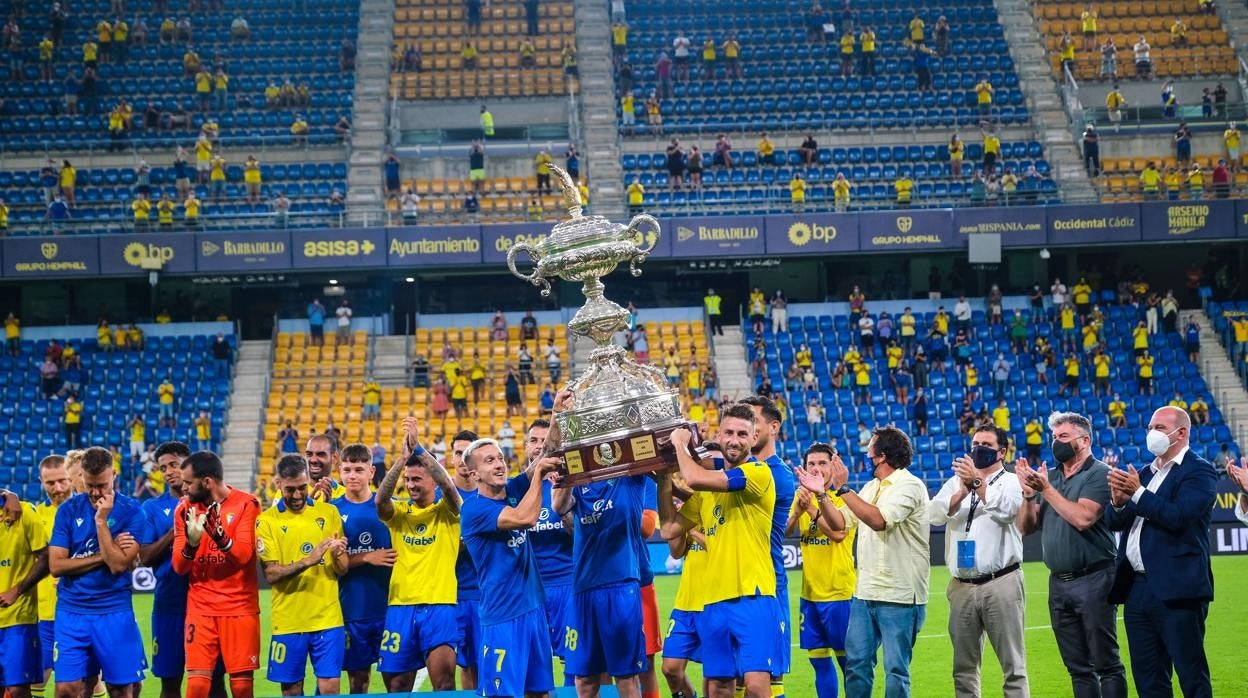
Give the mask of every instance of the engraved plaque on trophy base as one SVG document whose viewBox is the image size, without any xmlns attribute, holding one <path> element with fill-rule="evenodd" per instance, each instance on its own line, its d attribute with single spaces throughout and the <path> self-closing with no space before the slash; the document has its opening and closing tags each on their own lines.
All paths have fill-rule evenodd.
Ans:
<svg viewBox="0 0 1248 698">
<path fill-rule="evenodd" d="M 677 466 L 676 448 L 670 442 L 670 433 L 680 427 L 688 428 L 694 435 L 691 445 L 696 445 L 700 439 L 695 423 L 687 422 L 646 433 L 632 433 L 628 435 L 571 448 L 562 453 L 565 464 L 564 472 L 557 486 L 562 487 L 578 486 L 613 478 L 642 474 Z"/>
</svg>

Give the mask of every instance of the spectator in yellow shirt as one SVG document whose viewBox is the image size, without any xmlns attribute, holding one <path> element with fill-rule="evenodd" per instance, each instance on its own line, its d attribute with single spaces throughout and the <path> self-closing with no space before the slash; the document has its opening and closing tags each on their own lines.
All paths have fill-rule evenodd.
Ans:
<svg viewBox="0 0 1248 698">
<path fill-rule="evenodd" d="M 162 427 L 172 426 L 174 418 L 174 403 L 176 391 L 169 376 L 166 376 L 162 383 L 158 387 L 158 400 L 159 408 L 158 417 Z"/>
<path fill-rule="evenodd" d="M 1152 384 L 1155 360 L 1146 349 L 1143 354 L 1137 357 L 1139 393 L 1142 395 L 1151 395 L 1155 394 L 1155 390 Z"/>
<path fill-rule="evenodd" d="M 226 180 L 226 160 L 219 155 L 212 158 L 211 163 L 211 167 L 210 180 L 212 185 L 214 201 L 221 201 L 224 197 L 224 188 Z"/>
<path fill-rule="evenodd" d="M 362 419 L 371 419 L 375 421 L 380 421 L 380 405 L 381 387 L 374 377 L 370 375 L 363 389 L 363 400 Z"/>
<path fill-rule="evenodd" d="M 1196 397 L 1188 407 L 1193 423 L 1201 426 L 1208 425 L 1210 421 L 1209 406 L 1203 395 Z"/>
<path fill-rule="evenodd" d="M 244 165 L 244 181 L 247 190 L 249 203 L 260 203 L 261 195 L 262 174 L 260 166 L 255 156 L 249 156 Z"/>
<path fill-rule="evenodd" d="M 152 204 L 145 194 L 140 193 L 132 203 L 133 218 L 136 229 L 148 229 L 150 222 L 150 213 L 152 209 Z"/>
<path fill-rule="evenodd" d="M 158 219 L 159 226 L 163 229 L 171 229 L 173 224 L 174 212 L 176 205 L 170 198 L 168 194 L 164 193 L 157 205 Z"/>
<path fill-rule="evenodd" d="M 909 38 L 912 43 L 918 45 L 924 44 L 925 36 L 925 23 L 916 13 L 908 24 Z"/>
<path fill-rule="evenodd" d="M 868 27 L 863 30 L 859 36 L 860 54 L 860 73 L 865 76 L 871 75 L 875 75 L 876 39 L 876 35 L 872 27 Z"/>
<path fill-rule="evenodd" d="M 127 339 L 129 348 L 140 351 L 144 349 L 144 333 L 132 322 L 127 331 Z"/>
<path fill-rule="evenodd" d="M 1008 432 L 1011 430 L 1010 421 L 1011 414 L 1005 399 L 1001 399 L 997 407 L 993 409 L 992 416 L 995 426 Z"/>
<path fill-rule="evenodd" d="M 795 211 L 802 212 L 806 198 L 806 183 L 802 178 L 801 173 L 795 172 L 789 186 L 790 190 L 791 202 Z"/>
<path fill-rule="evenodd" d="M 838 173 L 832 185 L 835 209 L 839 212 L 844 212 L 848 210 L 851 198 L 851 186 L 843 171 Z"/>
<path fill-rule="evenodd" d="M 309 124 L 302 115 L 297 115 L 292 123 L 290 127 L 290 132 L 292 136 L 292 143 L 299 145 L 306 145 L 308 141 L 309 130 Z"/>
<path fill-rule="evenodd" d="M 1235 123 L 1231 122 L 1228 126 L 1223 135 L 1228 158 L 1237 168 L 1240 164 L 1240 147 L 1241 135 Z"/>
<path fill-rule="evenodd" d="M 975 86 L 976 97 L 980 118 L 986 118 L 990 116 L 992 104 L 993 104 L 994 90 L 993 86 L 985 74 Z"/>
<path fill-rule="evenodd" d="M 1143 194 L 1146 198 L 1151 199 L 1159 198 L 1161 179 L 1161 174 L 1157 169 L 1155 162 L 1149 161 L 1139 177 Z"/>
<path fill-rule="evenodd" d="M 110 326 L 106 320 L 101 320 L 97 326 L 97 344 L 100 349 L 106 352 L 111 352 L 113 349 L 112 334 Z"/>
<path fill-rule="evenodd" d="M 714 39 L 708 36 L 705 40 L 702 49 L 702 56 L 704 73 L 703 74 L 704 79 L 713 79 L 716 77 L 717 49 Z"/>
<path fill-rule="evenodd" d="M 84 68 L 95 68 L 98 63 L 99 46 L 89 38 L 84 43 L 82 47 L 82 53 Z"/>
<path fill-rule="evenodd" d="M 854 368 L 856 392 L 855 405 L 865 405 L 869 404 L 870 398 L 870 364 L 864 361 L 857 364 Z"/>
<path fill-rule="evenodd" d="M 1115 392 L 1112 399 L 1107 408 L 1109 424 L 1112 428 L 1121 428 L 1126 427 L 1125 410 L 1126 412 L 1126 403 L 1122 401 L 1118 393 Z"/>
<path fill-rule="evenodd" d="M 842 76 L 851 76 L 853 71 L 855 44 L 855 38 L 852 32 L 847 31 L 842 34 L 840 41 L 840 58 L 841 72 Z"/>
<path fill-rule="evenodd" d="M 117 350 L 124 350 L 128 349 L 128 334 L 126 328 L 120 324 L 113 329 L 114 337 L 114 348 Z"/>
<path fill-rule="evenodd" d="M 201 206 L 200 200 L 196 198 L 194 192 L 190 192 L 182 203 L 184 214 L 184 219 L 187 226 L 197 226 L 199 218 Z"/>
<path fill-rule="evenodd" d="M 207 112 L 211 106 L 212 100 L 212 75 L 207 68 L 201 65 L 199 69 L 194 76 L 195 89 L 199 106 L 201 112 Z"/>
<path fill-rule="evenodd" d="M 1078 358 L 1072 354 L 1065 359 L 1065 380 L 1059 389 L 1059 395 L 1064 395 L 1069 390 L 1074 395 L 1078 395 L 1080 376 L 1080 364 Z"/>
<path fill-rule="evenodd" d="M 1039 417 L 1034 417 L 1028 422 L 1025 428 L 1025 436 L 1028 459 L 1038 463 L 1042 453 L 1042 444 L 1044 428 L 1040 421 Z"/>
<path fill-rule="evenodd" d="M 639 213 L 643 210 L 643 205 L 645 189 L 636 178 L 634 179 L 627 188 L 627 195 L 629 208 L 631 213 Z"/>
<path fill-rule="evenodd" d="M 14 313 L 9 312 L 4 322 L 7 345 L 7 348 L 10 355 L 15 357 L 20 355 L 21 341 L 21 323 Z"/>
<path fill-rule="evenodd" d="M 758 158 L 760 163 L 767 164 L 776 164 L 774 155 L 775 151 L 775 147 L 768 134 L 763 132 L 758 143 Z"/>
<path fill-rule="evenodd" d="M 1085 11 L 1081 14 L 1080 21 L 1080 26 L 1083 39 L 1083 46 L 1084 50 L 1094 50 L 1096 43 L 1098 13 L 1092 5 L 1089 5 Z"/>
<path fill-rule="evenodd" d="M 536 187 L 538 195 L 552 193 L 552 188 L 550 176 L 553 162 L 553 158 L 550 153 L 543 149 L 539 151 L 534 160 L 536 175 Z"/>
<path fill-rule="evenodd" d="M 727 40 L 723 43 L 722 48 L 725 59 L 725 67 L 726 77 L 732 78 L 741 79 L 743 75 L 740 63 L 740 45 L 734 34 L 730 35 Z"/>
<path fill-rule="evenodd" d="M 912 192 L 914 185 L 907 172 L 904 170 L 899 173 L 898 177 L 894 182 L 894 186 L 897 208 L 908 209 L 912 200 Z"/>
</svg>

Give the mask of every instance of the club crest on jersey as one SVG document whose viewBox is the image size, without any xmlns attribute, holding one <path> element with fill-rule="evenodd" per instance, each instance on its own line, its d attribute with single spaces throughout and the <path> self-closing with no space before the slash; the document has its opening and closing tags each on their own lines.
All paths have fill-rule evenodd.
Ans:
<svg viewBox="0 0 1248 698">
<path fill-rule="evenodd" d="M 306 542 L 301 545 L 300 551 L 305 555 L 310 554 L 313 550 L 313 546 L 310 542 Z"/>
</svg>

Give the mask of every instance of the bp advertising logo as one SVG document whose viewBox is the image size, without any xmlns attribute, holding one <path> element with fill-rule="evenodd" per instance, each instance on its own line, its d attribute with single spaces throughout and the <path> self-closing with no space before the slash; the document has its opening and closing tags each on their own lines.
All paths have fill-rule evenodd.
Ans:
<svg viewBox="0 0 1248 698">
<path fill-rule="evenodd" d="M 156 266 L 162 266 L 175 258 L 176 254 L 175 249 L 171 246 L 164 246 L 139 242 L 131 242 L 123 248 L 122 257 L 127 266 L 138 268 L 150 268 Z"/>
<path fill-rule="evenodd" d="M 823 226 L 816 224 L 799 221 L 789 226 L 787 233 L 788 240 L 794 247 L 803 247 L 812 242 L 829 243 L 837 239 L 838 231 L 834 225 Z"/>
</svg>

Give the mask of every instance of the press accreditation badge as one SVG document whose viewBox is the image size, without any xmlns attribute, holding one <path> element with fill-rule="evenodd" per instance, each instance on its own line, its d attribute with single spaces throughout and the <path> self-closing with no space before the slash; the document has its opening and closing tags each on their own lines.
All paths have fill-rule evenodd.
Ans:
<svg viewBox="0 0 1248 698">
<path fill-rule="evenodd" d="M 975 541 L 971 539 L 957 541 L 957 565 L 959 569 L 972 569 L 976 566 L 975 555 Z"/>
</svg>

